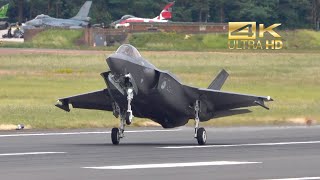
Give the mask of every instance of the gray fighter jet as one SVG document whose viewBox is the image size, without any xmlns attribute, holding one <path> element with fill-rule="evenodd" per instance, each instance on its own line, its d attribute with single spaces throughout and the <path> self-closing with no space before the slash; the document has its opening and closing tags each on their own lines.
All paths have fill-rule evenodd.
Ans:
<svg viewBox="0 0 320 180">
<path fill-rule="evenodd" d="M 89 23 L 90 19 L 88 16 L 92 3 L 92 1 L 86 1 L 77 14 L 77 15 L 69 19 L 64 19 L 54 18 L 47 15 L 42 14 L 37 16 L 36 18 L 26 22 L 24 28 L 43 27 L 60 27 L 76 29 L 78 28 L 87 27 Z"/>
<path fill-rule="evenodd" d="M 111 139 L 113 144 L 117 145 L 124 136 L 124 131 L 125 125 L 131 125 L 133 117 L 148 118 L 162 125 L 163 128 L 172 128 L 185 125 L 191 119 L 195 119 L 195 132 L 194 136 L 197 140 L 199 145 L 205 144 L 207 138 L 205 129 L 199 126 L 200 122 L 207 121 L 213 118 L 245 113 L 252 112 L 247 109 L 238 109 L 240 108 L 254 106 L 260 106 L 266 109 L 270 109 L 263 103 L 266 101 L 272 101 L 271 97 L 249 95 L 222 91 L 220 90 L 229 74 L 223 69 L 212 82 L 207 89 L 193 87 L 182 84 L 180 80 L 168 71 L 164 71 L 157 68 L 142 57 L 136 48 L 131 45 L 126 44 L 119 47 L 117 51 L 109 56 L 106 60 L 110 70 L 101 74 L 108 88 L 101 90 L 59 99 L 56 106 L 66 111 L 70 111 L 69 104 L 76 108 L 112 111 L 116 118 L 120 117 L 120 128 L 112 128 Z"/>
</svg>

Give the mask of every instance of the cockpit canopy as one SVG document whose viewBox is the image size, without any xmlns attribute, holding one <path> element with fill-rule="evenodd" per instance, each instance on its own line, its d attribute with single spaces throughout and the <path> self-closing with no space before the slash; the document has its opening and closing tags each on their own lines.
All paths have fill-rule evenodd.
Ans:
<svg viewBox="0 0 320 180">
<path fill-rule="evenodd" d="M 129 44 L 124 44 L 122 45 L 118 48 L 116 52 L 117 54 L 121 54 L 134 58 L 138 58 L 142 57 L 138 50 L 133 46 Z"/>
<path fill-rule="evenodd" d="M 37 18 L 34 19 L 40 19 L 49 18 L 49 16 L 47 15 L 42 14 L 35 17 Z"/>
<path fill-rule="evenodd" d="M 134 18 L 136 16 L 130 15 L 125 15 L 121 17 L 121 20 L 125 20 L 130 18 Z"/>
</svg>

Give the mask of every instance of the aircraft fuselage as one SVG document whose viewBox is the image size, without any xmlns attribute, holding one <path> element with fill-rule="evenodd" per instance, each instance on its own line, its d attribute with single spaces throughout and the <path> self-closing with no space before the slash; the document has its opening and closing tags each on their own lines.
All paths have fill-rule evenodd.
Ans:
<svg viewBox="0 0 320 180">
<path fill-rule="evenodd" d="M 79 26 L 83 27 L 88 25 L 88 22 L 82 21 L 83 20 L 67 19 L 63 19 L 48 17 L 50 18 L 36 19 L 31 20 L 27 22 L 26 21 L 26 25 L 37 27 L 47 26 L 56 27 L 66 27 Z"/>
<path fill-rule="evenodd" d="M 117 87 L 111 81 L 117 81 L 117 78 L 123 77 L 129 73 L 131 76 L 134 92 L 134 98 L 132 102 L 133 112 L 134 116 L 144 118 L 149 118 L 159 123 L 164 127 L 169 128 L 181 126 L 187 123 L 189 119 L 194 116 L 194 110 L 192 107 L 192 103 L 186 95 L 178 79 L 158 69 L 153 65 L 144 59 L 142 58 L 133 58 L 120 54 L 113 54 L 106 59 L 111 72 L 103 75 L 106 81 L 110 95 L 120 107 L 120 109 L 127 109 L 127 103 L 126 94 L 121 93 Z"/>
</svg>

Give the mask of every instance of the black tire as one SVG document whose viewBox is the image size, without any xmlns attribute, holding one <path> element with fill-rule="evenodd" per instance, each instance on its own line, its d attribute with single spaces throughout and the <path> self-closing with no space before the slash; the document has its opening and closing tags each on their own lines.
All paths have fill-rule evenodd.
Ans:
<svg viewBox="0 0 320 180">
<path fill-rule="evenodd" d="M 206 133 L 205 129 L 201 127 L 201 129 L 200 127 L 197 131 L 197 140 L 199 145 L 205 145 L 206 143 L 207 136 Z"/>
<path fill-rule="evenodd" d="M 111 138 L 112 142 L 114 145 L 118 145 L 120 141 L 120 136 L 119 129 L 117 128 L 113 128 L 111 132 Z"/>
<path fill-rule="evenodd" d="M 128 124 L 129 126 L 132 122 L 132 120 L 130 120 L 130 115 L 131 113 L 130 112 L 126 112 L 125 118 L 127 126 Z"/>
</svg>

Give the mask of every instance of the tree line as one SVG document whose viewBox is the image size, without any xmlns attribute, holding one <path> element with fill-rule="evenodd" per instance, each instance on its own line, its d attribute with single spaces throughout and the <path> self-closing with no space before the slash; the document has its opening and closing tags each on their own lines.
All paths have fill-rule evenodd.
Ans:
<svg viewBox="0 0 320 180">
<path fill-rule="evenodd" d="M 313 28 L 319 30 L 320 12 L 320 0 L 270 0 L 266 1 L 256 0 L 176 0 L 173 9 L 173 16 L 172 21 L 185 22 L 206 22 L 225 23 L 231 21 L 254 21 L 265 24 L 282 23 L 282 28 L 288 29 L 305 28 Z M 93 4 L 90 13 L 91 21 L 93 24 L 98 23 L 103 23 L 108 24 L 120 18 L 124 15 L 129 14 L 139 17 L 145 17 L 152 18 L 157 16 L 168 1 L 164 0 L 93 0 Z M 85 0 L 0 0 L 0 5 L 10 4 L 8 13 L 9 21 L 14 22 L 24 22 L 33 18 L 39 14 L 45 14 L 59 18 L 69 18 L 75 15 Z"/>
</svg>

